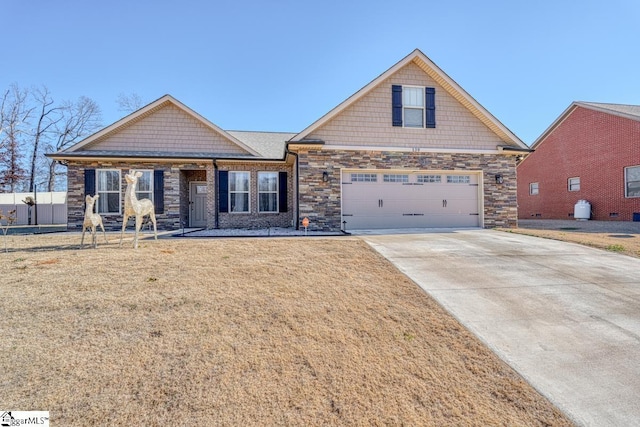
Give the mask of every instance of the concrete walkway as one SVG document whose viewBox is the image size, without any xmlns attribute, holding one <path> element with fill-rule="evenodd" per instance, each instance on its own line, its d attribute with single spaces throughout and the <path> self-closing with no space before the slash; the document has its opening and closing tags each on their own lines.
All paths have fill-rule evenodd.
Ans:
<svg viewBox="0 0 640 427">
<path fill-rule="evenodd" d="M 385 231 L 365 233 L 360 236 L 419 285 L 542 393 L 579 425 L 590 426 L 630 426 L 640 424 L 640 259 L 568 243 L 490 230 L 416 230 L 413 234 L 391 234 Z"/>
</svg>

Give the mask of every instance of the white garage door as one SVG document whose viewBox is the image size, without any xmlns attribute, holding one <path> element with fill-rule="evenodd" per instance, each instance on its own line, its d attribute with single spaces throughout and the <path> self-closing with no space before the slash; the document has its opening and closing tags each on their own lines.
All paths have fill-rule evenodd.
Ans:
<svg viewBox="0 0 640 427">
<path fill-rule="evenodd" d="M 478 174 L 462 173 L 450 171 L 434 172 L 397 172 L 372 170 L 370 171 L 344 171 L 342 175 L 342 219 L 346 230 L 392 228 L 437 228 L 480 227 Z"/>
</svg>

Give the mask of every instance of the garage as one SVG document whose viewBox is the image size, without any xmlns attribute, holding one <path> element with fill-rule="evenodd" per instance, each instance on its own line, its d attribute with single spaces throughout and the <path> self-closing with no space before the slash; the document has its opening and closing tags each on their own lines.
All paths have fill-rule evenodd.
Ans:
<svg viewBox="0 0 640 427">
<path fill-rule="evenodd" d="M 345 230 L 395 228 L 443 228 L 476 227 L 481 226 L 479 188 L 479 173 L 451 171 L 418 171 L 344 170 L 342 174 L 342 220 Z"/>
</svg>

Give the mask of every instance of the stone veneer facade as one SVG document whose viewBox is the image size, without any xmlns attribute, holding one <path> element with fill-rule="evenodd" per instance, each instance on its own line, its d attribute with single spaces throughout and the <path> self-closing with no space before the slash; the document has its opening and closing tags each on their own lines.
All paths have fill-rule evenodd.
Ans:
<svg viewBox="0 0 640 427">
<path fill-rule="evenodd" d="M 84 181 L 84 170 L 89 169 L 121 169 L 121 214 L 101 214 L 105 228 L 113 231 L 122 229 L 122 214 L 126 184 L 124 176 L 130 170 L 164 170 L 164 211 L 156 214 L 158 229 L 173 230 L 189 226 L 189 183 L 194 181 L 207 182 L 207 228 L 216 228 L 215 172 L 213 161 L 175 163 L 167 162 L 134 162 L 101 160 L 88 162 L 68 161 L 67 183 L 68 230 L 81 230 L 84 217 L 85 196 Z M 219 165 L 219 170 L 236 170 L 251 172 L 250 213 L 218 213 L 218 228 L 242 228 L 289 227 L 293 225 L 295 200 L 293 189 L 294 176 L 292 166 L 283 162 L 275 163 L 260 163 Z M 287 171 L 288 205 L 287 212 L 275 213 L 258 213 L 257 176 L 258 171 Z M 134 227 L 134 219 L 129 219 L 128 228 Z"/>
<path fill-rule="evenodd" d="M 341 231 L 341 170 L 347 169 L 412 170 L 482 172 L 483 182 L 483 223 L 485 228 L 517 226 L 516 156 L 492 154 L 443 153 L 372 151 L 310 150 L 299 152 L 299 218 L 309 217 L 311 230 Z M 495 174 L 503 175 L 504 184 L 495 184 Z M 322 182 L 323 171 L 327 171 L 330 177 L 328 182 Z"/>
</svg>

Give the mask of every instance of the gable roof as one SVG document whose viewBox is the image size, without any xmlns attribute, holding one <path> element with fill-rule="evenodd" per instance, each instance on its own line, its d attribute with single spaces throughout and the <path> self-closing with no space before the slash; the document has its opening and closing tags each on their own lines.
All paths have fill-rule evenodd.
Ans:
<svg viewBox="0 0 640 427">
<path fill-rule="evenodd" d="M 573 101 L 570 105 L 534 142 L 531 147 L 533 150 L 538 145 L 565 120 L 569 117 L 572 112 L 579 107 L 586 108 L 591 110 L 626 118 L 637 121 L 640 121 L 640 105 L 617 104 Z"/>
<path fill-rule="evenodd" d="M 408 64 L 413 62 L 429 76 L 435 80 L 439 85 L 459 102 L 492 131 L 507 145 L 528 150 L 526 144 L 521 140 L 489 112 L 424 54 L 417 48 L 411 53 L 340 104 L 294 137 L 290 142 L 304 142 L 305 138 L 363 97 L 385 80 Z"/>
<path fill-rule="evenodd" d="M 202 124 L 207 128 L 221 135 L 232 143 L 236 145 L 256 157 L 262 157 L 262 154 L 253 147 L 247 144 L 214 124 L 170 95 L 164 95 L 164 96 L 142 108 L 134 112 L 97 132 L 74 145 L 62 151 L 54 154 L 56 155 L 77 153 L 82 148 L 97 142 L 150 115 L 154 112 L 169 105 L 173 105 Z"/>
</svg>

